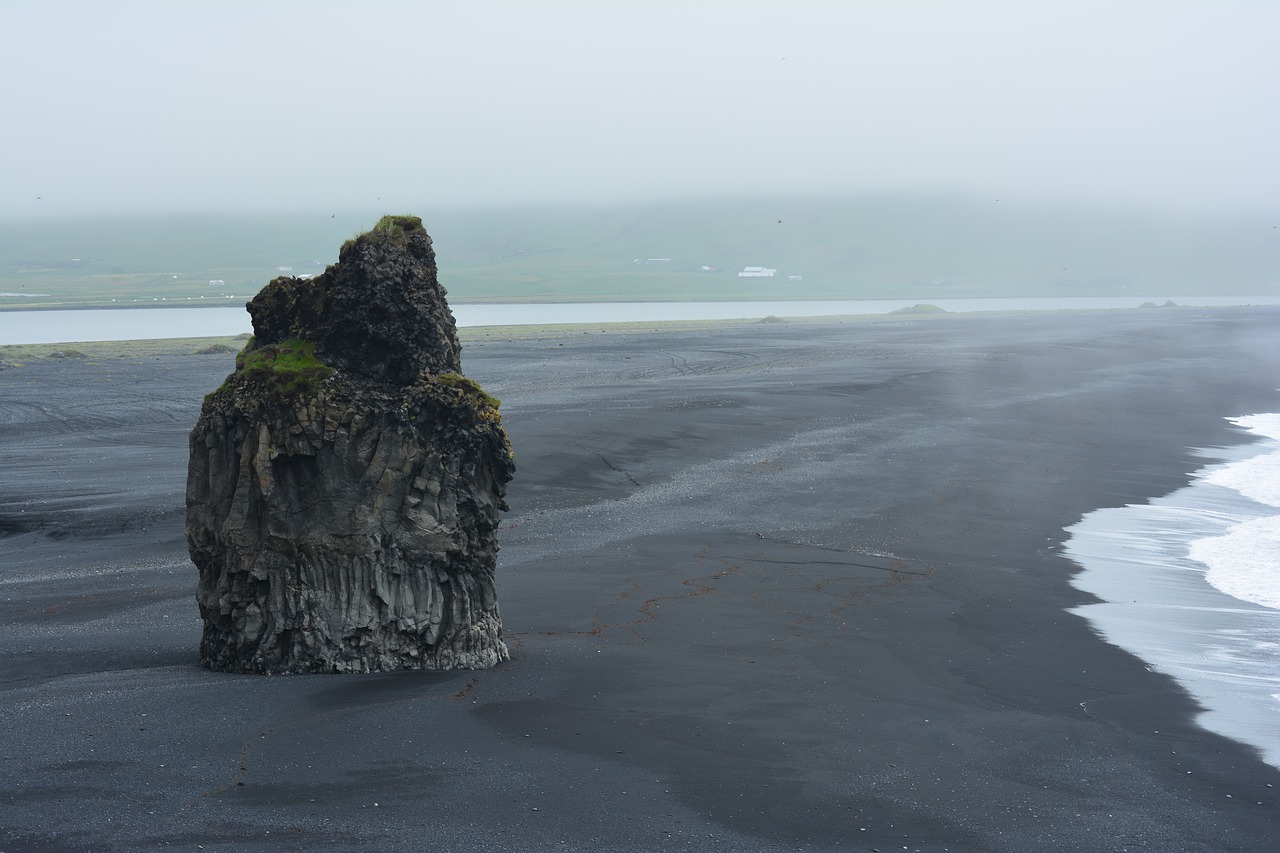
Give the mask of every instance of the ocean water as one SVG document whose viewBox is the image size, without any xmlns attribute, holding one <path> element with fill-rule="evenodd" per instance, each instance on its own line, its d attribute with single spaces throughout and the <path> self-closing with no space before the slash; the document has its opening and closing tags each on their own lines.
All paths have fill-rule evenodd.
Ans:
<svg viewBox="0 0 1280 853">
<path fill-rule="evenodd" d="M 1257 440 L 1244 446 L 1198 451 L 1209 464 L 1196 471 L 1190 485 L 1145 504 L 1095 510 L 1069 529 L 1065 553 L 1083 568 L 1072 583 L 1102 600 L 1076 609 L 1104 639 L 1140 657 L 1152 668 L 1174 677 L 1203 707 L 1196 721 L 1207 729 L 1254 747 L 1269 764 L 1280 768 L 1280 413 L 1265 413 L 1227 419 Z"/>
</svg>

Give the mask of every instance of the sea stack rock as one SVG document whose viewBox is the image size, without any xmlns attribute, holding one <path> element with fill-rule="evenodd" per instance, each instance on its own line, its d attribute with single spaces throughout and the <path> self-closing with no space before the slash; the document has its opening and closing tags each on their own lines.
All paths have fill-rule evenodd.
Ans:
<svg viewBox="0 0 1280 853">
<path fill-rule="evenodd" d="M 256 335 L 237 357 L 236 370 L 205 402 L 190 438 L 186 533 L 190 555 L 199 572 L 197 599 L 204 625 L 199 658 L 209 669 L 256 673 L 361 672 L 413 669 L 487 668 L 507 659 L 495 592 L 496 534 L 506 486 L 514 471 L 512 451 L 499 421 L 498 402 L 461 374 L 455 323 L 439 284 L 431 241 L 417 216 L 389 216 L 342 246 L 338 263 L 311 280 L 283 276 L 269 283 L 248 305 Z"/>
</svg>

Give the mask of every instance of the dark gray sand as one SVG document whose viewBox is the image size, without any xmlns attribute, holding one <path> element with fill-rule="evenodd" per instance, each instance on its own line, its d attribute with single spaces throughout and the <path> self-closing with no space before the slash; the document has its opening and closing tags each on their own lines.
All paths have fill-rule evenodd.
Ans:
<svg viewBox="0 0 1280 853">
<path fill-rule="evenodd" d="M 1065 527 L 1093 508 L 1136 502 L 1177 489 L 1200 463 L 1191 448 L 1243 441 L 1222 418 L 1280 406 L 1280 310 L 1191 309 L 1064 316 L 914 319 L 862 324 L 770 324 L 663 333 L 603 333 L 467 345 L 464 368 L 500 398 L 519 467 L 502 533 L 499 596 L 514 660 L 494 671 L 274 678 L 208 673 L 197 666 L 198 617 L 182 533 L 186 438 L 202 397 L 230 370 L 230 356 L 42 361 L 0 371 L 0 713 L 4 731 L 0 850 L 379 850 L 1266 850 L 1280 835 L 1280 775 L 1247 748 L 1196 728 L 1194 705 L 1174 682 L 1100 640 L 1068 608 L 1087 599 L 1068 584 L 1075 567 L 1059 553 Z"/>
</svg>

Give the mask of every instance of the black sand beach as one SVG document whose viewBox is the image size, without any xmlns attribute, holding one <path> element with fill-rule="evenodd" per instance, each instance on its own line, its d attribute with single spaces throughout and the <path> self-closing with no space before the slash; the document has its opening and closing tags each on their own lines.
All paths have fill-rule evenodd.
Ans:
<svg viewBox="0 0 1280 853">
<path fill-rule="evenodd" d="M 0 850 L 643 850 L 1262 851 L 1280 839 L 1280 774 L 1245 747 L 1197 728 L 1194 703 L 1169 679 L 1102 641 L 1068 608 L 1087 599 L 1068 584 L 1075 566 L 1059 554 L 1064 528 L 1095 508 L 1142 501 L 1180 487 L 1199 463 L 1191 449 L 1245 440 L 1222 419 L 1280 406 L 1280 309 L 1167 309 L 1099 314 L 733 326 L 697 331 L 580 334 L 464 344 L 463 368 L 500 399 L 518 468 L 500 538 L 499 595 L 513 661 L 492 671 L 280 678 L 210 674 L 195 663 L 200 628 L 182 530 L 187 436 L 202 399 L 231 369 L 230 355 L 36 361 L 0 371 L 0 716 L 4 729 Z"/>
</svg>

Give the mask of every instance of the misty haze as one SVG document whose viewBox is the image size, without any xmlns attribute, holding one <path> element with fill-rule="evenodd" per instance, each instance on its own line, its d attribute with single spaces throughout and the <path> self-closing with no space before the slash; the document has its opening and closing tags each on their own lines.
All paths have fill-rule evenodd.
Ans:
<svg viewBox="0 0 1280 853">
<path fill-rule="evenodd" d="M 615 850 L 1258 851 L 1280 836 L 1280 290 L 1280 5 L 1252 0 L 707 2 L 228 0 L 219 4 L 11 0 L 0 7 L 0 519 L 0 713 L 7 725 L 0 849 Z"/>
</svg>

